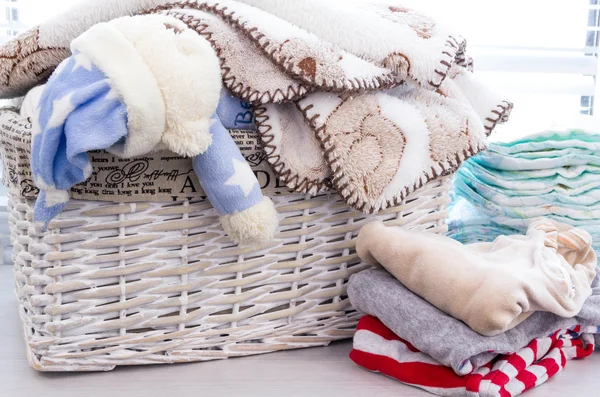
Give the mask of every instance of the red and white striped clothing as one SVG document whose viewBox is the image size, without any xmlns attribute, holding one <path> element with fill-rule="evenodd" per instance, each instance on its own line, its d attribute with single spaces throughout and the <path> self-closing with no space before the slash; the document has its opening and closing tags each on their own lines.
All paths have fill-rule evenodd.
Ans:
<svg viewBox="0 0 600 397">
<path fill-rule="evenodd" d="M 585 358 L 594 351 L 594 342 L 593 333 L 597 333 L 598 327 L 576 327 L 571 330 L 561 330 L 548 337 L 535 339 L 519 351 L 511 354 L 499 354 L 493 361 L 465 376 L 459 376 L 449 367 L 444 366 L 415 348 L 408 342 L 398 337 L 375 317 L 367 316 L 360 320 L 354 340 L 354 348 L 349 357 L 358 365 L 372 371 L 379 372 L 396 379 L 403 383 L 424 389 L 429 392 L 442 396 L 495 397 L 509 397 L 516 396 L 547 381 L 551 377 L 562 370 L 568 360 Z"/>
</svg>

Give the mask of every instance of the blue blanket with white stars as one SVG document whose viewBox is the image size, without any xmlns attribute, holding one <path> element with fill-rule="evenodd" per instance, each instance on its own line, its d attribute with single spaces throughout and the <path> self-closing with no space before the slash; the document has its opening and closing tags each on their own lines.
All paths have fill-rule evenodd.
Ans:
<svg viewBox="0 0 600 397">
<path fill-rule="evenodd" d="M 127 107 L 107 76 L 84 55 L 77 53 L 62 63 L 47 83 L 36 110 L 32 142 L 32 155 L 31 164 L 35 182 L 40 191 L 34 212 L 34 220 L 43 224 L 44 229 L 68 205 L 70 188 L 90 178 L 92 170 L 87 151 L 108 149 L 116 145 L 121 145 L 128 136 L 128 120 Z M 205 192 L 220 215 L 227 215 L 245 211 L 262 201 L 262 195 L 258 181 L 229 134 L 228 129 L 254 129 L 252 113 L 248 105 L 233 97 L 224 91 L 217 111 L 213 117 L 211 129 L 212 143 L 206 151 L 193 159 L 194 168 Z"/>
</svg>

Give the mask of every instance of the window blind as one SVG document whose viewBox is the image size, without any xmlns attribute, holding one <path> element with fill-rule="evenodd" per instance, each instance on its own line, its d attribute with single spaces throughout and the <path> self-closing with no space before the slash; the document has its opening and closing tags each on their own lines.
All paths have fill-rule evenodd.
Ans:
<svg viewBox="0 0 600 397">
<path fill-rule="evenodd" d="M 443 21 L 465 36 L 468 41 L 468 51 L 474 57 L 476 74 L 485 82 L 503 92 L 516 104 L 510 123 L 498 129 L 495 139 L 506 140 L 538 130 L 553 124 L 562 124 L 583 114 L 590 115 L 594 113 L 595 97 L 600 96 L 599 84 L 597 84 L 600 22 L 600 0 L 505 0 L 501 2 L 489 0 L 406 0 L 410 6 L 423 11 Z"/>
<path fill-rule="evenodd" d="M 3 43 L 18 35 L 19 33 L 25 29 L 25 25 L 21 21 L 21 12 L 19 0 L 0 0 L 0 10 L 4 8 L 4 13 L 0 13 L 1 18 L 0 21 L 0 43 Z"/>
<path fill-rule="evenodd" d="M 513 118 L 519 118 L 520 114 L 551 114 L 557 117 L 581 113 L 592 114 L 597 89 L 598 56 L 600 25 L 600 0 L 505 0 L 501 2 L 490 0 L 395 0 L 416 9 L 420 9 L 452 26 L 469 40 L 469 50 L 476 60 L 475 66 L 480 78 L 510 95 L 517 105 Z M 4 41 L 24 30 L 28 26 L 39 23 L 71 6 L 80 0 L 0 0 L 5 9 L 4 21 L 0 22 L 0 39 Z"/>
</svg>

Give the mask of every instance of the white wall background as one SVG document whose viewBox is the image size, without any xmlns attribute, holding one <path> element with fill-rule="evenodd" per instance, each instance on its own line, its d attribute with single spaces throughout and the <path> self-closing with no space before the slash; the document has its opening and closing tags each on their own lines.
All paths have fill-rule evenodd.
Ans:
<svg viewBox="0 0 600 397">
<path fill-rule="evenodd" d="M 19 0 L 19 5 L 21 9 L 21 21 L 25 24 L 29 26 L 35 25 L 40 23 L 47 19 L 59 14 L 63 11 L 83 0 Z"/>
</svg>

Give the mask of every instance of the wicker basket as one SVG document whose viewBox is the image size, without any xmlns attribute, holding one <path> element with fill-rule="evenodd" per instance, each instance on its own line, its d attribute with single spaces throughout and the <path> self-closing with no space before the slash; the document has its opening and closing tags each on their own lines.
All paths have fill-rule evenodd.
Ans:
<svg viewBox="0 0 600 397">
<path fill-rule="evenodd" d="M 349 209 L 337 195 L 312 196 L 294 195 L 274 197 L 281 217 L 281 228 L 276 242 L 257 251 L 241 248 L 231 243 L 218 226 L 216 213 L 208 202 L 120 204 L 73 200 L 68 209 L 52 223 L 48 232 L 39 235 L 31 224 L 33 202 L 12 195 L 9 200 L 11 233 L 13 238 L 16 286 L 30 363 L 35 369 L 45 371 L 87 371 L 112 370 L 115 366 L 200 361 L 264 353 L 287 349 L 326 345 L 332 341 L 352 337 L 358 315 L 349 305 L 345 285 L 350 275 L 366 268 L 354 252 L 354 239 L 360 227 L 371 218 Z M 405 204 L 384 211 L 376 216 L 390 224 L 441 233 L 445 232 L 446 207 L 448 203 L 449 177 L 431 183 L 412 196 Z"/>
</svg>

